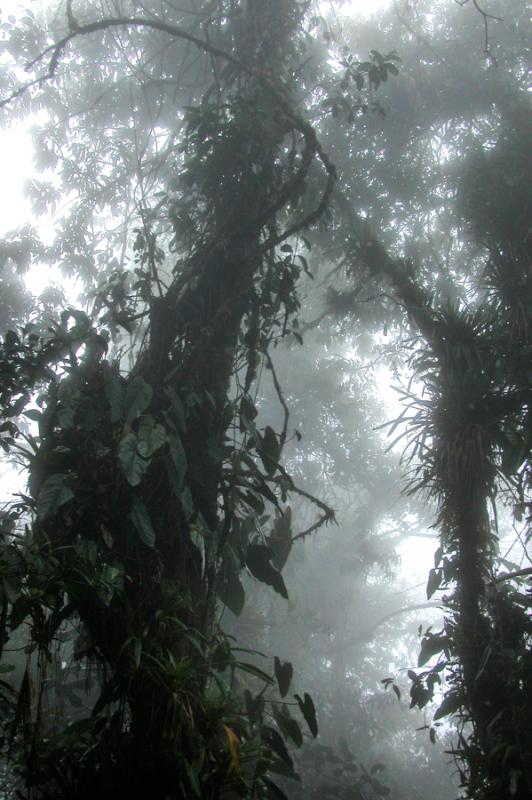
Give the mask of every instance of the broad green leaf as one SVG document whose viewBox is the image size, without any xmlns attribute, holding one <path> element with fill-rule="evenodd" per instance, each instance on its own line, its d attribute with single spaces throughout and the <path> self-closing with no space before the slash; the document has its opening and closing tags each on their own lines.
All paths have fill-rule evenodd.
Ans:
<svg viewBox="0 0 532 800">
<path fill-rule="evenodd" d="M 273 565 L 281 572 L 288 558 L 292 545 L 292 540 L 291 519 L 292 515 L 291 508 L 287 507 L 285 511 L 276 520 L 272 531 L 267 541 L 274 553 L 272 561 Z"/>
<path fill-rule="evenodd" d="M 276 655 L 274 658 L 274 670 L 282 699 L 285 697 L 289 690 L 293 674 L 293 668 L 290 662 L 281 663 L 280 659 Z"/>
<path fill-rule="evenodd" d="M 146 410 L 150 404 L 153 396 L 153 390 L 151 386 L 145 382 L 141 376 L 136 376 L 127 387 L 124 404 L 127 421 L 132 421 Z"/>
<path fill-rule="evenodd" d="M 185 487 L 180 493 L 180 499 L 184 514 L 187 521 L 191 519 L 194 515 L 195 511 L 195 506 L 192 494 L 189 487 Z"/>
<path fill-rule="evenodd" d="M 124 384 L 119 375 L 112 369 L 109 366 L 105 371 L 104 375 L 106 396 L 110 407 L 110 414 L 112 425 L 123 419 L 124 415 L 125 399 L 125 391 Z"/>
<path fill-rule="evenodd" d="M 266 786 L 268 793 L 268 800 L 288 800 L 287 795 L 274 783 L 265 775 L 262 780 Z"/>
<path fill-rule="evenodd" d="M 287 707 L 284 707 L 280 712 L 275 706 L 273 709 L 275 719 L 285 738 L 292 740 L 297 747 L 301 747 L 303 743 L 303 736 L 300 728 L 297 722 L 290 715 Z"/>
<path fill-rule="evenodd" d="M 168 414 L 168 418 L 181 433 L 185 433 L 186 429 L 186 420 L 184 407 L 180 397 L 174 389 L 170 388 L 166 390 L 171 402 L 171 409 Z"/>
<path fill-rule="evenodd" d="M 248 688 L 244 690 L 244 698 L 247 714 L 251 722 L 256 722 L 261 721 L 265 710 L 265 704 L 264 695 L 262 691 L 256 695 L 252 695 Z"/>
<path fill-rule="evenodd" d="M 235 666 L 239 669 L 253 676 L 270 685 L 274 683 L 273 679 L 269 675 L 259 668 L 254 665 L 247 662 L 235 662 Z"/>
<path fill-rule="evenodd" d="M 250 545 L 247 550 L 246 563 L 252 575 L 258 580 L 270 586 L 285 599 L 288 599 L 288 593 L 283 579 L 281 575 L 273 566 L 270 562 L 273 557 L 273 552 L 270 548 L 263 545 Z"/>
<path fill-rule="evenodd" d="M 129 516 L 138 533 L 140 540 L 149 547 L 153 547 L 155 540 L 155 533 L 146 507 L 142 501 L 138 498 L 134 496 Z"/>
<path fill-rule="evenodd" d="M 447 636 L 429 636 L 422 639 L 421 650 L 418 659 L 418 667 L 422 667 L 435 655 L 444 651 L 450 642 Z"/>
<path fill-rule="evenodd" d="M 128 433 L 121 440 L 118 447 L 118 456 L 125 476 L 129 484 L 134 487 L 140 484 L 149 466 L 149 461 L 143 458 L 138 451 L 138 446 L 137 437 L 132 433 Z"/>
<path fill-rule="evenodd" d="M 221 600 L 235 616 L 239 616 L 243 609 L 245 601 L 245 592 L 238 575 L 232 571 L 227 574 L 226 580 L 222 584 L 218 592 L 218 594 Z"/>
<path fill-rule="evenodd" d="M 242 398 L 240 404 L 240 431 L 243 432 L 246 430 L 245 421 L 251 422 L 256 417 L 258 413 L 254 403 L 249 395 L 245 394 Z"/>
<path fill-rule="evenodd" d="M 293 761 L 287 749 L 284 741 L 280 734 L 274 729 L 269 726 L 264 726 L 262 729 L 262 733 L 263 739 L 266 743 L 281 760 L 292 770 L 293 768 Z"/>
<path fill-rule="evenodd" d="M 303 700 L 298 694 L 294 695 L 294 696 L 297 701 L 304 718 L 314 739 L 318 734 L 318 727 L 315 708 L 313 701 L 310 695 L 305 692 Z"/>
<path fill-rule="evenodd" d="M 433 720 L 434 722 L 446 716 L 453 714 L 461 708 L 463 704 L 463 698 L 457 691 L 452 691 L 447 694 L 434 715 Z"/>
<path fill-rule="evenodd" d="M 278 439 L 273 429 L 269 425 L 265 429 L 261 445 L 260 453 L 263 464 L 268 475 L 272 476 L 276 471 L 280 455 L 280 447 Z"/>
<path fill-rule="evenodd" d="M 176 472 L 178 485 L 182 487 L 187 470 L 187 460 L 184 448 L 180 438 L 177 434 L 170 433 L 168 437 L 170 448 L 170 452 L 173 464 Z"/>
<path fill-rule="evenodd" d="M 60 507 L 74 498 L 74 494 L 70 488 L 64 483 L 68 476 L 65 474 L 57 473 L 46 480 L 39 493 L 36 512 L 37 518 L 41 521 L 55 514 Z"/>
<path fill-rule="evenodd" d="M 147 415 L 142 418 L 139 426 L 138 435 L 138 452 L 145 458 L 149 458 L 161 447 L 166 443 L 167 439 L 166 432 L 162 425 L 155 423 L 152 415 Z"/>
<path fill-rule="evenodd" d="M 28 410 L 23 412 L 23 415 L 27 418 L 33 421 L 40 421 L 42 414 L 43 413 L 35 409 L 30 409 Z"/>
<path fill-rule="evenodd" d="M 426 594 L 428 599 L 430 599 L 434 593 L 439 587 L 441 583 L 443 576 L 442 570 L 434 568 L 430 570 L 426 590 Z"/>
</svg>

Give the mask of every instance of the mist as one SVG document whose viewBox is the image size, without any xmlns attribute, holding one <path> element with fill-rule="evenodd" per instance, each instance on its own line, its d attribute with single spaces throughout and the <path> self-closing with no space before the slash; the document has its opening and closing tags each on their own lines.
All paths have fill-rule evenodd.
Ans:
<svg viewBox="0 0 532 800">
<path fill-rule="evenodd" d="M 368 3 L 226 0 L 22 3 L 0 12 L 0 113 L 3 175 L 0 235 L 0 798 L 92 798 L 326 800 L 530 800 L 532 794 L 530 534 L 532 189 L 529 17 L 525 1 Z"/>
</svg>

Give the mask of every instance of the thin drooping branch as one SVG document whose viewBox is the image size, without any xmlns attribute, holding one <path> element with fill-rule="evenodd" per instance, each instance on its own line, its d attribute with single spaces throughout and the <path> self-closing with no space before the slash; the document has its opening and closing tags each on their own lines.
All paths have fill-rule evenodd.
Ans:
<svg viewBox="0 0 532 800">
<path fill-rule="evenodd" d="M 482 8 L 477 0 L 472 0 L 474 8 L 482 17 L 484 29 L 484 52 L 494 66 L 496 66 L 497 62 L 491 50 L 489 39 L 489 22 L 490 20 L 498 22 L 502 22 L 503 18 L 497 16 L 486 11 Z M 456 3 L 461 6 L 465 6 L 470 0 L 455 0 Z"/>
<path fill-rule="evenodd" d="M 525 568 L 511 572 L 505 573 L 502 574 L 493 579 L 492 583 L 495 584 L 500 583 L 507 580 L 511 580 L 522 577 L 532 576 L 532 567 L 528 567 L 530 568 Z"/>
<path fill-rule="evenodd" d="M 271 372 L 273 384 L 279 401 L 283 409 L 284 419 L 283 424 L 283 428 L 280 434 L 280 446 L 282 450 L 286 441 L 287 435 L 289 416 L 289 409 L 284 396 L 282 388 L 275 370 L 273 362 L 269 353 L 266 351 L 266 360 L 268 368 Z"/>
<path fill-rule="evenodd" d="M 334 652 L 339 652 L 350 648 L 370 638 L 375 631 L 390 620 L 398 616 L 414 611 L 432 608 L 441 608 L 441 604 L 434 601 L 429 601 L 421 603 L 413 604 L 394 610 L 380 618 L 374 623 L 366 628 L 363 632 L 352 638 L 334 647 Z"/>
<path fill-rule="evenodd" d="M 294 127 L 304 137 L 305 145 L 300 166 L 293 178 L 285 184 L 270 207 L 266 208 L 259 218 L 249 224 L 261 226 L 284 206 L 289 199 L 303 183 L 314 157 L 318 156 L 327 173 L 327 182 L 319 202 L 303 219 L 294 223 L 280 234 L 267 240 L 263 246 L 264 250 L 270 249 L 303 229 L 307 228 L 321 217 L 329 202 L 336 179 L 336 170 L 320 144 L 313 126 L 296 113 L 288 100 L 284 98 L 276 86 L 259 71 L 252 66 L 246 64 L 226 51 L 190 33 L 181 27 L 161 20 L 138 17 L 112 17 L 81 25 L 74 19 L 69 3 L 68 18 L 71 29 L 68 34 L 46 48 L 35 58 L 26 65 L 27 71 L 50 55 L 47 71 L 43 74 L 21 86 L 7 97 L 0 101 L 0 108 L 4 107 L 34 86 L 40 86 L 55 76 L 62 56 L 68 44 L 78 36 L 84 36 L 117 27 L 138 28 L 146 28 L 164 33 L 176 39 L 181 39 L 193 44 L 204 53 L 227 61 L 244 73 L 254 77 L 269 93 Z"/>
</svg>

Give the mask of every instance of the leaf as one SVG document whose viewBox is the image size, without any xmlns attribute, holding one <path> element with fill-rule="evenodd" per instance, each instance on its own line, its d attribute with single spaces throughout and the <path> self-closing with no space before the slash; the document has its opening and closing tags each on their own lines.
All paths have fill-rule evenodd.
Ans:
<svg viewBox="0 0 532 800">
<path fill-rule="evenodd" d="M 128 433 L 121 440 L 118 447 L 118 456 L 125 476 L 129 484 L 133 487 L 138 485 L 142 480 L 149 466 L 149 462 L 139 454 L 137 446 L 137 437 L 132 433 Z"/>
<path fill-rule="evenodd" d="M 271 533 L 267 540 L 269 546 L 273 550 L 274 554 L 272 561 L 273 565 L 281 572 L 287 561 L 292 545 L 292 536 L 291 523 L 292 515 L 291 508 L 287 507 L 285 511 L 277 517 Z"/>
<path fill-rule="evenodd" d="M 310 695 L 305 692 L 303 701 L 300 696 L 296 694 L 294 696 L 297 701 L 306 722 L 314 738 L 316 738 L 318 734 L 318 727 L 315 708 L 313 701 Z"/>
<path fill-rule="evenodd" d="M 185 759 L 182 759 L 183 763 L 184 763 L 186 772 L 193 792 L 198 798 L 202 798 L 202 792 L 197 769 Z"/>
<path fill-rule="evenodd" d="M 37 519 L 41 521 L 55 514 L 59 508 L 74 498 L 74 494 L 70 488 L 64 484 L 68 476 L 62 473 L 58 473 L 49 477 L 42 486 L 38 496 L 36 512 Z"/>
<path fill-rule="evenodd" d="M 263 739 L 266 743 L 273 751 L 292 771 L 293 769 L 293 761 L 280 734 L 275 730 L 268 726 L 263 726 L 262 733 Z"/>
<path fill-rule="evenodd" d="M 270 426 L 266 426 L 263 437 L 262 438 L 260 452 L 262 462 L 268 475 L 273 476 L 277 469 L 280 455 L 280 446 L 277 436 L 274 431 Z"/>
<path fill-rule="evenodd" d="M 39 411 L 35 409 L 30 409 L 28 410 L 23 412 L 23 415 L 27 418 L 33 421 L 38 421 L 40 420 L 42 416 L 42 412 Z"/>
<path fill-rule="evenodd" d="M 441 569 L 430 569 L 426 590 L 427 599 L 430 599 L 434 593 L 439 587 L 443 578 L 443 574 Z"/>
<path fill-rule="evenodd" d="M 448 637 L 444 636 L 430 636 L 423 639 L 421 646 L 421 650 L 418 659 L 418 667 L 422 667 L 435 655 L 442 652 L 447 647 L 449 643 Z"/>
<path fill-rule="evenodd" d="M 453 714 L 461 708 L 463 704 L 463 698 L 457 691 L 452 691 L 447 694 L 435 713 L 433 719 L 434 722 L 446 716 Z"/>
<path fill-rule="evenodd" d="M 162 425 L 154 423 L 153 417 L 146 415 L 140 422 L 138 434 L 138 453 L 145 458 L 149 458 L 161 447 L 167 442 L 166 432 Z"/>
<path fill-rule="evenodd" d="M 177 483 L 182 487 L 187 470 L 187 460 L 184 448 L 180 438 L 177 434 L 169 434 L 168 438 L 170 449 L 171 458 L 176 471 Z"/>
<path fill-rule="evenodd" d="M 293 770 L 295 769 L 292 768 L 282 760 L 278 758 L 272 760 L 269 766 L 269 772 L 278 775 L 294 780 L 299 781 L 301 780 L 300 775 Z"/>
<path fill-rule="evenodd" d="M 251 422 L 256 417 L 258 413 L 254 403 L 249 395 L 245 394 L 242 398 L 240 404 L 240 409 L 239 413 L 240 417 L 240 431 L 244 432 L 246 429 L 245 421 Z"/>
<path fill-rule="evenodd" d="M 229 752 L 230 752 L 230 763 L 228 773 L 229 774 L 234 771 L 239 772 L 239 753 L 240 741 L 233 729 L 226 725 L 222 725 L 226 734 Z"/>
<path fill-rule="evenodd" d="M 262 720 L 265 708 L 265 701 L 262 691 L 257 694 L 254 697 L 247 688 L 244 692 L 244 697 L 247 714 L 251 723 L 263 721 Z"/>
<path fill-rule="evenodd" d="M 286 709 L 286 714 L 279 711 L 274 707 L 274 715 L 278 726 L 285 737 L 291 739 L 297 747 L 301 747 L 303 743 L 303 737 L 299 725 L 289 714 L 288 709 Z"/>
<path fill-rule="evenodd" d="M 151 386 L 145 382 L 141 376 L 136 376 L 127 387 L 124 404 L 125 408 L 126 420 L 130 422 L 144 412 L 151 403 L 153 395 L 153 390 Z"/>
<path fill-rule="evenodd" d="M 173 423 L 174 419 L 177 427 L 181 433 L 185 433 L 186 429 L 186 420 L 184 407 L 180 397 L 173 388 L 168 388 L 167 393 L 171 401 L 171 410 L 170 419 Z"/>
<path fill-rule="evenodd" d="M 124 384 L 120 377 L 115 371 L 108 367 L 105 371 L 104 375 L 105 389 L 106 396 L 110 407 L 111 424 L 115 424 L 123 419 L 124 414 L 125 396 Z"/>
<path fill-rule="evenodd" d="M 271 781 L 268 777 L 265 776 L 261 779 L 267 788 L 268 794 L 268 800 L 288 800 L 287 796 L 276 784 Z"/>
<path fill-rule="evenodd" d="M 136 529 L 140 539 L 143 543 L 149 547 L 153 547 L 156 539 L 155 533 L 146 507 L 142 501 L 137 497 L 133 497 L 132 505 L 130 510 L 129 517 Z"/>
<path fill-rule="evenodd" d="M 233 571 L 231 570 L 217 592 L 221 600 L 235 616 L 239 616 L 244 608 L 245 598 L 245 591 L 237 574 Z"/>
<path fill-rule="evenodd" d="M 269 685 L 273 685 L 274 681 L 269 675 L 258 667 L 254 665 L 247 662 L 235 662 L 235 666 L 241 670 L 261 680 Z"/>
<path fill-rule="evenodd" d="M 293 668 L 290 662 L 281 663 L 280 659 L 276 655 L 274 658 L 274 670 L 282 699 L 285 697 L 289 690 L 293 674 Z"/>
<path fill-rule="evenodd" d="M 280 573 L 274 568 L 270 562 L 273 557 L 273 552 L 269 547 L 262 545 L 249 545 L 246 557 L 246 564 L 253 576 L 258 580 L 270 586 L 285 599 L 288 599 L 288 595 L 284 581 Z"/>
</svg>

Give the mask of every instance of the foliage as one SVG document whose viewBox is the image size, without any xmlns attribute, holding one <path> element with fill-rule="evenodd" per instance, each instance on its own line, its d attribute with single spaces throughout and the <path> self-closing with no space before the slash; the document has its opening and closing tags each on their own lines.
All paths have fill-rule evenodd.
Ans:
<svg viewBox="0 0 532 800">
<path fill-rule="evenodd" d="M 419 746 L 401 747 L 398 718 L 405 683 L 382 677 L 402 659 L 386 655 L 416 638 L 390 621 L 421 609 L 414 601 L 401 608 L 385 585 L 398 560 L 385 534 L 397 524 L 400 538 L 427 512 L 414 496 L 396 500 L 393 455 L 380 466 L 381 444 L 368 430 L 379 424 L 370 364 L 386 360 L 398 376 L 405 366 L 405 337 L 424 396 L 411 387 L 405 392 L 412 458 L 411 486 L 436 500 L 441 541 L 426 593 L 447 592 L 444 628 L 422 628 L 418 671 L 409 671 L 411 706 L 422 709 L 438 697 L 430 742 L 448 715 L 459 713 L 461 780 L 469 797 L 525 796 L 531 784 L 527 770 L 530 630 L 522 564 L 504 564 L 511 576 L 498 573 L 496 516 L 488 509 L 514 505 L 516 518 L 528 518 L 530 428 L 529 175 L 527 108 L 522 86 L 527 64 L 517 42 L 525 4 L 495 41 L 478 35 L 478 15 L 423 2 L 351 31 L 302 2 L 195 3 L 195 8 L 114 3 L 113 11 L 76 5 L 48 20 L 30 12 L 3 23 L 2 58 L 6 114 L 38 113 L 35 135 L 41 177 L 28 187 L 37 213 L 53 214 L 66 197 L 50 244 L 20 232 L 4 242 L 5 270 L 24 270 L 28 258 L 56 264 L 82 282 L 86 312 L 68 306 L 54 323 L 9 299 L 11 326 L 0 351 L 3 450 L 29 471 L 28 488 L 2 516 L 0 621 L 6 638 L 0 696 L 6 725 L 3 746 L 31 794 L 77 797 L 145 792 L 153 797 L 316 796 L 402 796 L 395 776 L 410 771 L 412 794 L 435 796 L 434 780 L 423 785 L 422 766 L 431 762 Z M 333 505 L 343 516 L 334 547 L 327 538 L 311 552 L 314 596 L 296 571 L 300 542 L 332 518 Z M 270 630 L 298 604 L 304 608 L 281 647 Z M 273 661 L 273 677 L 255 662 L 263 649 L 284 654 Z M 364 609 L 355 628 L 339 621 L 338 608 Z M 297 753 L 305 738 L 316 735 L 318 715 L 322 740 Z M 22 61 L 31 61 L 28 86 L 19 83 Z M 376 630 L 388 636 L 382 653 L 371 640 Z M 293 664 L 305 671 L 292 691 Z M 248 619 L 255 625 L 251 637 L 241 636 Z"/>
</svg>

